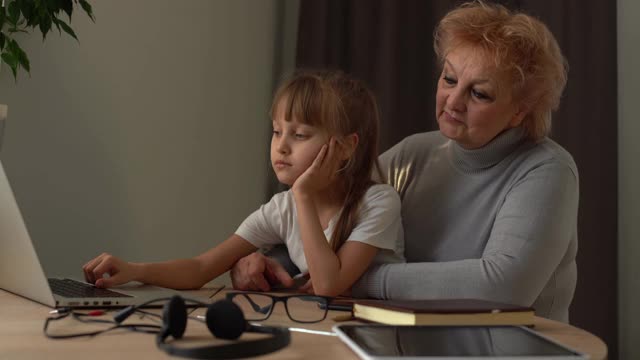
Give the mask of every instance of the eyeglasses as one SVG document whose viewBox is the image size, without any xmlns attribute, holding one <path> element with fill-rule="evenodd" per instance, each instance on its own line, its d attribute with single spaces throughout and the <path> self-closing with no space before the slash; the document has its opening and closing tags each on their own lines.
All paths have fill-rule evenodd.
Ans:
<svg viewBox="0 0 640 360">
<path fill-rule="evenodd" d="M 251 321 L 259 321 L 266 320 L 272 314 L 274 306 L 278 302 L 283 302 L 287 314 L 290 319 L 296 322 L 303 323 L 313 323 L 322 321 L 327 317 L 328 305 L 330 298 L 321 296 L 300 294 L 284 296 L 276 296 L 264 293 L 248 292 L 230 292 L 226 294 L 226 299 L 232 301 L 240 307 L 244 314 L 246 320 Z"/>
</svg>

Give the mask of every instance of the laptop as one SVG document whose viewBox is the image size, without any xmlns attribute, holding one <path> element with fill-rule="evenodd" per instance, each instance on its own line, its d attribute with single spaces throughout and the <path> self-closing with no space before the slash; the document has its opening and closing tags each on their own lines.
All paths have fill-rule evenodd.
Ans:
<svg viewBox="0 0 640 360">
<path fill-rule="evenodd" d="M 154 299 L 170 297 L 181 292 L 154 286 L 136 283 L 132 283 L 110 289 L 101 289 L 87 283 L 72 279 L 55 279 L 46 277 L 20 212 L 3 167 L 0 161 L 0 289 L 5 290 L 53 308 L 64 307 L 81 308 L 102 307 L 120 307 L 140 304 Z M 187 297 L 207 303 L 211 302 L 208 297 L 190 295 Z"/>
</svg>

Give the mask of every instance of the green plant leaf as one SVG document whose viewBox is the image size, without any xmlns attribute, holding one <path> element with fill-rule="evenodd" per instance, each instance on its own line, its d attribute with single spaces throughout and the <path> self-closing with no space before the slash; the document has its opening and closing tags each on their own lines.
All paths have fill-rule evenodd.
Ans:
<svg viewBox="0 0 640 360">
<path fill-rule="evenodd" d="M 9 39 L 8 43 L 7 41 L 7 51 L 15 55 L 15 49 L 19 47 L 16 41 L 12 39 Z"/>
<path fill-rule="evenodd" d="M 12 1 L 7 7 L 8 15 L 8 19 L 12 25 L 17 25 L 18 21 L 19 21 L 20 13 L 19 3 L 17 1 Z"/>
<path fill-rule="evenodd" d="M 23 9 L 23 15 L 26 20 L 26 26 L 35 28 L 34 27 L 38 25 L 42 11 L 42 5 L 40 1 L 30 1 L 27 3 L 31 4 L 31 8 L 26 13 Z"/>
<path fill-rule="evenodd" d="M 11 68 L 14 78 L 14 79 L 18 80 L 17 79 L 18 62 L 15 58 L 12 53 L 7 52 L 3 52 L 1 55 L 2 60 Z"/>
<path fill-rule="evenodd" d="M 71 20 L 71 18 L 73 10 L 73 0 L 58 0 L 59 7 L 63 9 L 68 16 L 69 20 Z"/>
<path fill-rule="evenodd" d="M 41 32 L 43 36 L 43 41 L 46 37 L 47 32 L 48 33 L 51 28 L 52 22 L 51 18 L 49 14 L 44 14 L 41 18 L 41 19 L 38 25 Z"/>
<path fill-rule="evenodd" d="M 35 3 L 32 1 L 16 1 L 25 19 L 30 19 L 32 18 L 34 13 L 35 13 Z"/>
<path fill-rule="evenodd" d="M 17 60 L 13 54 L 13 53 L 6 51 L 8 52 L 3 52 L 1 56 L 3 61 L 10 66 L 14 66 L 18 64 Z"/>
<path fill-rule="evenodd" d="M 53 23 L 56 27 L 60 35 L 61 35 L 61 28 L 58 22 L 57 21 L 58 19 L 54 17 L 55 18 L 52 18 Z"/>
<path fill-rule="evenodd" d="M 86 0 L 79 0 L 79 2 L 81 6 L 85 12 L 90 18 L 93 22 L 95 22 L 95 18 L 93 14 L 92 7 Z"/>
<path fill-rule="evenodd" d="M 12 40 L 9 41 L 9 47 L 10 49 L 13 53 L 13 55 L 20 65 L 21 66 L 28 72 L 30 72 L 30 62 L 26 54 L 16 41 L 12 39 Z"/>
<path fill-rule="evenodd" d="M 54 23 L 60 28 L 61 27 L 63 31 L 64 31 L 75 39 L 78 40 L 78 39 L 75 33 L 71 27 L 62 20 L 55 18 L 53 18 Z"/>
<path fill-rule="evenodd" d="M 14 64 L 17 70 L 20 66 L 24 68 L 30 74 L 30 63 L 28 58 L 26 54 L 16 41 L 14 39 L 10 39 L 7 43 L 7 45 L 5 53 L 8 54 L 8 58 L 12 64 L 8 65 Z"/>
<path fill-rule="evenodd" d="M 60 33 L 64 32 L 78 41 L 78 37 L 70 25 L 71 16 L 75 6 L 79 4 L 90 19 L 95 22 L 92 7 L 87 0 L 3 0 L 5 5 L 0 7 L 0 61 L 5 63 L 11 68 L 15 81 L 20 67 L 30 74 L 30 62 L 26 53 L 12 37 L 12 33 L 28 33 L 32 30 L 38 29 L 42 34 L 44 41 L 54 25 Z M 64 12 L 69 18 L 69 22 L 60 19 Z"/>
<path fill-rule="evenodd" d="M 6 15 L 6 8 L 1 6 L 0 7 L 0 31 L 4 26 Z"/>
<path fill-rule="evenodd" d="M 37 0 L 39 1 L 45 5 L 47 10 L 49 14 L 53 14 L 58 12 L 62 9 L 61 8 L 59 0 Z"/>
</svg>

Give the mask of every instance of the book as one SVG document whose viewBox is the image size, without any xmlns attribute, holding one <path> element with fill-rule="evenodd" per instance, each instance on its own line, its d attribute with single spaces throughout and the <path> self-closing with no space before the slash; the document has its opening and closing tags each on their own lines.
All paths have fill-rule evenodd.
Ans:
<svg viewBox="0 0 640 360">
<path fill-rule="evenodd" d="M 353 314 L 355 318 L 391 325 L 532 325 L 535 317 L 534 308 L 475 299 L 441 299 L 437 300 L 356 300 L 353 307 Z"/>
</svg>

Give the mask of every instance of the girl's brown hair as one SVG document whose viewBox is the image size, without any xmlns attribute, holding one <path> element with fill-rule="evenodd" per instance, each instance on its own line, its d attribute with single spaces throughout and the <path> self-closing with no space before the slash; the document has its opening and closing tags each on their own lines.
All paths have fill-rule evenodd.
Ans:
<svg viewBox="0 0 640 360">
<path fill-rule="evenodd" d="M 277 109 L 284 109 L 284 119 L 291 122 L 294 118 L 299 122 L 324 129 L 340 143 L 347 135 L 354 134 L 358 135 L 358 143 L 352 155 L 340 170 L 339 178 L 345 197 L 341 213 L 332 234 L 330 244 L 333 250 L 337 251 L 345 242 L 358 221 L 357 214 L 362 199 L 368 188 L 375 183 L 372 179 L 373 170 L 383 179 L 377 159 L 378 153 L 377 143 L 378 139 L 379 117 L 376 101 L 372 92 L 360 81 L 340 71 L 321 71 L 303 70 L 297 72 L 279 87 L 274 97 L 271 109 L 271 117 L 275 118 Z"/>
<path fill-rule="evenodd" d="M 514 101 L 521 101 L 530 110 L 522 123 L 528 138 L 538 140 L 547 135 L 551 127 L 551 112 L 557 108 L 567 80 L 567 70 L 568 66 L 556 40 L 550 31 L 542 22 L 524 13 L 512 12 L 503 6 L 478 0 L 461 5 L 448 13 L 439 23 L 434 33 L 434 48 L 442 63 L 450 51 L 461 46 L 469 46 L 481 50 L 500 72 L 507 75 Z"/>
</svg>

